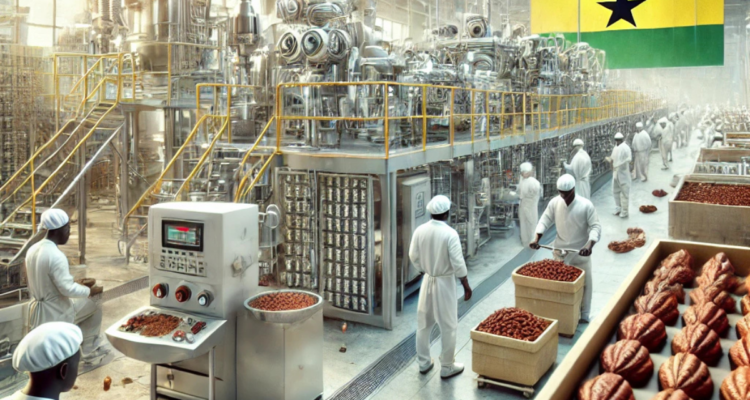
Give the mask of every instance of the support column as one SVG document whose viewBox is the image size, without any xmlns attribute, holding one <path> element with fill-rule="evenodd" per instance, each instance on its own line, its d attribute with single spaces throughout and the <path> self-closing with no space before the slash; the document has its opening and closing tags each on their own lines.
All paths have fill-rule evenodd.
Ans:
<svg viewBox="0 0 750 400">
<path fill-rule="evenodd" d="M 393 320 L 395 317 L 397 289 L 396 270 L 397 272 L 396 249 L 397 227 L 397 180 L 395 171 L 380 176 L 381 184 L 381 217 L 382 225 L 381 229 L 383 234 L 382 243 L 382 308 L 384 324 L 385 328 L 390 330 L 393 326 Z"/>
<path fill-rule="evenodd" d="M 467 198 L 467 210 L 468 214 L 467 229 L 467 253 L 468 257 L 472 257 L 476 252 L 477 245 L 474 234 L 477 223 L 474 210 L 476 203 L 475 194 L 473 185 L 474 169 L 474 159 L 473 161 L 474 154 L 471 158 L 467 159 L 464 165 L 464 178 L 466 186 Z"/>
<path fill-rule="evenodd" d="M 78 191 L 77 195 L 78 201 L 78 239 L 79 261 L 80 265 L 85 263 L 86 236 L 87 214 L 87 204 L 89 180 L 89 172 L 86 172 L 81 178 L 78 183 Z M 86 163 L 86 150 L 84 144 L 78 151 L 78 159 L 79 171 L 83 171 Z"/>
<path fill-rule="evenodd" d="M 124 246 L 123 252 L 126 260 L 126 266 L 129 262 L 129 244 L 128 226 L 124 219 L 125 215 L 129 212 L 131 206 L 129 202 L 128 190 L 129 182 L 129 178 L 128 161 L 129 151 L 128 147 L 130 134 L 132 127 L 128 113 L 124 119 L 124 123 L 119 136 L 119 155 L 118 162 L 120 175 L 119 179 L 120 201 L 120 209 L 122 220 L 120 221 L 122 228 L 122 239 Z"/>
</svg>

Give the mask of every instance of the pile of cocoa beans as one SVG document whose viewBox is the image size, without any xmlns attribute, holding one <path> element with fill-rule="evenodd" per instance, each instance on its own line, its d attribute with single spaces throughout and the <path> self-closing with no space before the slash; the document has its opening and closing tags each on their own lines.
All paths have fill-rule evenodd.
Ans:
<svg viewBox="0 0 750 400">
<path fill-rule="evenodd" d="M 257 298 L 250 303 L 249 306 L 256 309 L 266 311 L 286 311 L 304 309 L 312 306 L 316 304 L 316 298 L 307 294 L 291 292 L 277 292 L 273 293 L 270 293 Z"/>
<path fill-rule="evenodd" d="M 579 278 L 582 273 L 580 269 L 567 265 L 562 262 L 549 259 L 539 261 L 530 263 L 519 269 L 517 273 L 524 276 L 549 280 L 568 282 L 573 282 Z"/>
<path fill-rule="evenodd" d="M 655 190 L 651 193 L 655 196 L 658 197 L 663 197 L 667 195 L 668 193 L 661 189 L 657 190 Z"/>
<path fill-rule="evenodd" d="M 608 244 L 608 248 L 613 251 L 617 253 L 626 253 L 631 251 L 637 248 L 644 246 L 646 242 L 646 236 L 644 231 L 640 228 L 628 228 L 627 231 L 628 235 L 628 239 L 624 241 L 613 241 Z"/>
<path fill-rule="evenodd" d="M 653 212 L 657 211 L 657 207 L 653 205 L 643 205 L 638 209 L 643 213 L 653 213 Z"/>
<path fill-rule="evenodd" d="M 534 315 L 527 311 L 516 308 L 504 308 L 496 311 L 479 324 L 477 330 L 486 333 L 496 335 L 532 342 L 539 338 L 551 323 Z"/>
<path fill-rule="evenodd" d="M 750 186 L 746 185 L 736 185 L 707 183 L 685 182 L 676 200 L 700 203 L 735 206 L 750 206 Z"/>
</svg>

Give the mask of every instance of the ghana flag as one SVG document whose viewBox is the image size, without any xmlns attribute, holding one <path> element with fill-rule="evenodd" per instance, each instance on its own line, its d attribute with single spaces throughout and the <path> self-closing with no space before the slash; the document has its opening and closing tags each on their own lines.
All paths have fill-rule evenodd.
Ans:
<svg viewBox="0 0 750 400">
<path fill-rule="evenodd" d="M 589 43 L 593 47 L 605 50 L 607 54 L 607 67 L 612 69 L 705 66 L 724 65 L 724 0 L 535 0 L 531 0 L 531 33 L 540 34 L 563 33 L 567 39 L 573 42 L 577 41 L 579 1 L 581 41 Z"/>
</svg>

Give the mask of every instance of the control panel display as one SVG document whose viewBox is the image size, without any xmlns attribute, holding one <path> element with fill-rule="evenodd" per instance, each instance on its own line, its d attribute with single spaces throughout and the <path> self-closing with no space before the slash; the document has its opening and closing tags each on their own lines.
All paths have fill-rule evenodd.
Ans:
<svg viewBox="0 0 750 400">
<path fill-rule="evenodd" d="M 200 223 L 181 221 L 176 221 L 162 220 L 162 247 L 175 249 L 190 250 L 201 252 L 203 251 L 203 237 L 204 225 Z"/>
</svg>

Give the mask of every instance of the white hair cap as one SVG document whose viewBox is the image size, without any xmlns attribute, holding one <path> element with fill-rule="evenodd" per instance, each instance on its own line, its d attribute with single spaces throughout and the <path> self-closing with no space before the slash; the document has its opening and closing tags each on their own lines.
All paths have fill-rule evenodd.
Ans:
<svg viewBox="0 0 750 400">
<path fill-rule="evenodd" d="M 579 139 L 575 139 L 573 143 L 573 146 L 584 146 L 584 141 L 582 139 L 578 138 Z"/>
<path fill-rule="evenodd" d="M 618 132 L 618 134 L 617 132 L 614 138 L 617 140 L 620 139 L 618 140 L 624 139 L 624 137 L 622 133 Z"/>
<path fill-rule="evenodd" d="M 642 122 L 638 122 L 636 125 L 636 128 L 641 129 L 643 128 L 643 124 Z"/>
<path fill-rule="evenodd" d="M 48 209 L 42 213 L 40 225 L 39 229 L 43 228 L 49 230 L 59 229 L 69 223 L 69 218 L 66 212 L 62 210 L 58 209 Z"/>
<path fill-rule="evenodd" d="M 451 202 L 449 198 L 443 195 L 438 195 L 433 197 L 427 205 L 426 209 L 429 213 L 433 215 L 437 215 L 442 214 L 449 211 L 451 206 Z"/>
<path fill-rule="evenodd" d="M 528 162 L 525 162 L 520 165 L 520 172 L 523 173 L 530 172 L 534 169 L 533 168 L 532 164 Z"/>
<path fill-rule="evenodd" d="M 663 117 L 657 121 L 660 123 L 667 123 L 669 122 L 667 118 L 665 117 Z"/>
<path fill-rule="evenodd" d="M 61 363 L 78 352 L 83 339 L 81 329 L 76 325 L 65 322 L 48 322 L 40 325 L 27 334 L 20 342 L 13 355 L 12 364 L 15 369 L 21 372 L 40 372 L 51 368 Z"/>
<path fill-rule="evenodd" d="M 568 174 L 563 174 L 557 181 L 557 189 L 561 191 L 569 191 L 575 188 L 575 179 L 572 175 Z"/>
</svg>

